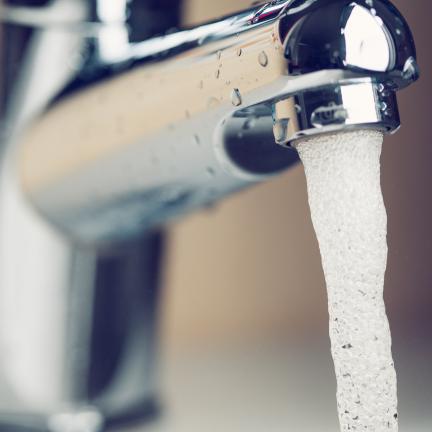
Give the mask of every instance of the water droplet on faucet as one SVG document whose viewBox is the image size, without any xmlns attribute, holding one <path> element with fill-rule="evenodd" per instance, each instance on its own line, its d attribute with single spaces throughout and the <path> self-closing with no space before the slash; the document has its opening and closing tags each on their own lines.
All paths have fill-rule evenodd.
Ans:
<svg viewBox="0 0 432 432">
<path fill-rule="evenodd" d="M 235 88 L 236 89 L 233 89 L 231 96 L 231 101 L 234 106 L 240 106 L 242 103 L 242 98 L 239 89 Z"/>
<path fill-rule="evenodd" d="M 273 130 L 274 135 L 276 143 L 281 144 L 283 144 L 287 142 L 289 133 L 288 134 L 289 120 L 290 119 L 286 118 L 285 119 L 281 119 L 277 120 L 274 121 Z"/>
<path fill-rule="evenodd" d="M 198 146 L 201 146 L 201 141 L 199 136 L 195 134 L 193 137 L 193 139 L 194 143 Z"/>
<path fill-rule="evenodd" d="M 414 81 L 418 79 L 420 75 L 418 65 L 414 57 L 410 56 L 405 63 L 402 74 L 403 78 L 409 81 Z"/>
<path fill-rule="evenodd" d="M 206 169 L 206 174 L 207 172 L 208 177 L 213 178 L 215 175 L 216 174 L 214 169 L 212 167 L 208 166 Z"/>
<path fill-rule="evenodd" d="M 259 63 L 262 67 L 266 67 L 268 64 L 268 57 L 264 50 L 259 54 L 258 59 Z"/>
</svg>

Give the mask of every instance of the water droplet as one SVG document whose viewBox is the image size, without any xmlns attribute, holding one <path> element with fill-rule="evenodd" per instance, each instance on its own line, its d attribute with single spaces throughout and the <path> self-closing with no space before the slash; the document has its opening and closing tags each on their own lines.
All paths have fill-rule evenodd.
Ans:
<svg viewBox="0 0 432 432">
<path fill-rule="evenodd" d="M 402 32 L 398 27 L 396 30 L 396 34 L 399 35 L 403 34 L 402 33 Z"/>
<path fill-rule="evenodd" d="M 262 67 L 266 67 L 268 64 L 268 58 L 266 53 L 264 52 L 266 51 L 263 51 L 259 54 L 258 59 L 259 63 Z"/>
<path fill-rule="evenodd" d="M 370 11 L 373 16 L 376 16 L 377 14 L 377 13 L 376 9 L 372 8 Z"/>
<path fill-rule="evenodd" d="M 212 178 L 213 177 L 216 175 L 215 170 L 211 167 L 210 166 L 206 168 L 206 172 L 208 176 Z"/>
<path fill-rule="evenodd" d="M 366 0 L 366 4 L 371 7 L 375 6 L 374 5 L 374 4 L 373 0 Z"/>
<path fill-rule="evenodd" d="M 240 106 L 242 103 L 242 98 L 239 89 L 235 88 L 232 91 L 231 97 L 231 101 L 234 106 Z"/>
<path fill-rule="evenodd" d="M 289 119 L 288 118 L 284 119 L 274 120 L 273 129 L 274 136 L 276 143 L 280 144 L 284 144 L 288 141 L 289 137 L 289 131 L 288 133 L 289 123 Z"/>
<path fill-rule="evenodd" d="M 224 83 L 228 86 L 232 83 L 230 82 L 232 81 L 228 80 Z"/>
<path fill-rule="evenodd" d="M 237 56 L 241 57 L 239 56 L 241 56 L 243 51 L 242 52 L 242 48 L 238 48 L 236 52 Z"/>
<path fill-rule="evenodd" d="M 414 81 L 418 79 L 420 74 L 419 71 L 418 65 L 413 56 L 409 57 L 405 63 L 402 74 L 403 78 L 409 81 Z"/>
<path fill-rule="evenodd" d="M 220 69 L 217 69 L 215 73 L 215 77 L 217 80 L 220 76 Z"/>
<path fill-rule="evenodd" d="M 196 133 L 193 137 L 194 144 L 195 143 L 197 146 L 201 146 L 201 142 L 200 138 Z"/>
</svg>

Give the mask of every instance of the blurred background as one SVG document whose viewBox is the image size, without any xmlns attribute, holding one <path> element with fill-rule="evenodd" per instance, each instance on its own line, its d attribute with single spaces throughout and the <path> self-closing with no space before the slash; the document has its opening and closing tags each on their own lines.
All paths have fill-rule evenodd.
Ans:
<svg viewBox="0 0 432 432">
<path fill-rule="evenodd" d="M 303 167 L 298 166 L 277 179 L 226 200 L 216 207 L 192 216 L 171 227 L 165 279 L 161 373 L 164 386 L 165 423 L 177 431 L 310 431 L 337 431 L 337 424 L 334 376 L 329 348 L 326 294 L 318 247 L 310 220 Z M 432 242 L 431 165 L 432 157 L 430 115 L 432 84 L 430 77 L 432 65 L 431 32 L 432 3 L 426 0 L 394 0 L 397 6 L 406 17 L 414 32 L 422 74 L 421 80 L 406 91 L 399 94 L 402 128 L 397 134 L 386 138 L 382 160 L 382 184 L 389 217 L 389 255 L 385 293 L 393 335 L 393 351 L 398 372 L 401 431 L 432 431 Z M 191 24 L 248 7 L 249 0 L 219 1 L 188 0 L 183 19 L 185 24 Z"/>
</svg>

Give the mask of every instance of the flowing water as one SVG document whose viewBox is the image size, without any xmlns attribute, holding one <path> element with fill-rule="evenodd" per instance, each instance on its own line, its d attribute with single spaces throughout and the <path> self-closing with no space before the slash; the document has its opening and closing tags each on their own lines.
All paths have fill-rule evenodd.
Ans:
<svg viewBox="0 0 432 432">
<path fill-rule="evenodd" d="M 380 159 L 383 136 L 376 131 L 358 131 L 335 135 L 329 135 L 300 142 L 297 148 L 305 168 L 312 220 L 319 244 L 328 293 L 331 346 L 337 381 L 337 401 L 341 431 L 355 431 L 391 432 L 398 431 L 396 377 L 391 351 L 391 337 L 383 297 L 384 277 L 387 259 L 387 218 L 380 185 Z"/>
</svg>

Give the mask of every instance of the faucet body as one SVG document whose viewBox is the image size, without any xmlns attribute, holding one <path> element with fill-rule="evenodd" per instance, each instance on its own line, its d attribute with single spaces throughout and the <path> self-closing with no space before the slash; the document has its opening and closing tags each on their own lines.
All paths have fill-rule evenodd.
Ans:
<svg viewBox="0 0 432 432">
<path fill-rule="evenodd" d="M 275 140 L 283 145 L 307 135 L 361 127 L 373 127 L 392 133 L 399 125 L 395 90 L 407 85 L 413 77 L 403 78 L 404 69 L 415 66 L 415 51 L 408 28 L 387 2 L 376 1 L 373 8 L 362 2 L 322 1 L 278 1 L 193 29 L 171 33 L 141 42 L 129 43 L 126 25 L 116 21 L 86 23 L 83 30 L 76 30 L 74 21 L 60 27 L 53 24 L 38 30 L 40 40 L 35 42 L 33 56 L 44 59 L 51 39 L 50 72 L 57 71 L 50 77 L 34 58 L 21 91 L 18 116 L 29 125 L 18 139 L 21 143 L 13 157 L 23 193 L 46 218 L 77 240 L 102 242 L 133 236 L 151 226 L 217 200 L 226 195 L 284 170 L 297 160 L 296 154 L 273 145 Z"/>
<path fill-rule="evenodd" d="M 234 192 L 277 175 L 299 161 L 291 144 L 302 137 L 358 128 L 374 128 L 390 134 L 400 126 L 395 92 L 419 78 L 411 30 L 397 10 L 387 0 L 297 0 L 273 1 L 192 29 L 169 31 L 161 36 L 153 35 L 176 22 L 172 18 L 161 30 L 143 26 L 139 6 L 146 2 L 58 0 L 42 7 L 16 6 L 11 2 L 0 9 L 8 63 L 3 76 L 0 271 L 0 297 L 3 310 L 0 340 L 6 356 L 1 371 L 11 391 L 3 410 L 15 424 L 26 414 L 34 415 L 54 430 L 61 430 L 61 421 L 94 421 L 96 430 L 104 420 L 131 416 L 133 412 L 154 412 L 154 355 L 159 258 L 162 239 L 159 228 L 175 217 L 209 205 Z"/>
</svg>

